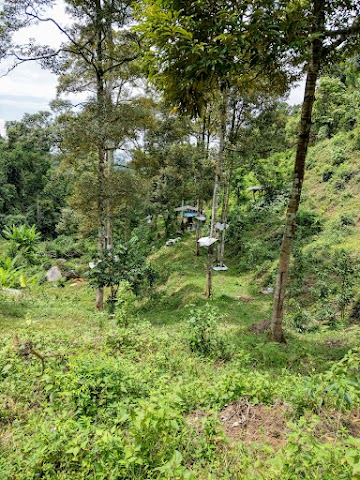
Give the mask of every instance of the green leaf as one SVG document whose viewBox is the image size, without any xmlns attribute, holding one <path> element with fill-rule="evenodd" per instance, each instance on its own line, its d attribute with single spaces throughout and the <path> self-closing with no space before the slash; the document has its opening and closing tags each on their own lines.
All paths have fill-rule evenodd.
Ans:
<svg viewBox="0 0 360 480">
<path fill-rule="evenodd" d="M 352 399 L 350 394 L 348 394 L 350 393 L 346 391 L 344 395 L 344 398 L 347 404 L 350 405 L 352 404 Z"/>
<path fill-rule="evenodd" d="M 2 370 L 2 374 L 6 374 L 7 373 L 11 370 L 12 366 L 12 364 L 8 364 L 4 366 Z"/>
</svg>

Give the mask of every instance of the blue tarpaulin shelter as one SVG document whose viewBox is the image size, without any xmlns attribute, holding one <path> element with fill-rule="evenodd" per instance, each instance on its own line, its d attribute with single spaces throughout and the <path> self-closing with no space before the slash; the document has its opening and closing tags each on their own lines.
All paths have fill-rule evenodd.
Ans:
<svg viewBox="0 0 360 480">
<path fill-rule="evenodd" d="M 189 211 L 185 211 L 183 214 L 184 217 L 189 218 L 195 217 L 197 216 L 197 212 Z"/>
</svg>

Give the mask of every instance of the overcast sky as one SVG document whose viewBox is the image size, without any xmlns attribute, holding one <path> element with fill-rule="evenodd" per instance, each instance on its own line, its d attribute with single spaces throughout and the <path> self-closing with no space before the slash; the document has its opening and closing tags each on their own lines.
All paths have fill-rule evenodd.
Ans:
<svg viewBox="0 0 360 480">
<path fill-rule="evenodd" d="M 35 113 L 41 110 L 49 110 L 49 102 L 54 99 L 56 92 L 56 87 L 57 81 L 56 76 L 43 69 L 35 62 L 27 62 L 18 66 L 5 76 L 0 77 L 0 126 L 3 127 L 5 121 L 21 119 L 24 113 Z M 14 41 L 20 44 L 24 44 L 28 43 L 29 38 L 35 38 L 37 42 L 54 46 L 59 46 L 62 40 L 62 35 L 55 25 L 50 22 L 44 22 L 33 27 L 24 29 L 14 35 Z M 49 12 L 61 24 L 66 24 L 66 17 L 62 1 Z M 2 76 L 7 71 L 9 64 L 4 62 L 0 64 L 0 70 Z"/>
<path fill-rule="evenodd" d="M 57 81 L 56 76 L 45 70 L 34 62 L 28 62 L 17 67 L 7 75 L 0 77 L 0 127 L 2 134 L 5 121 L 21 119 L 24 113 L 35 113 L 41 110 L 49 110 L 49 102 L 55 98 Z M 34 27 L 25 29 L 17 33 L 14 40 L 20 43 L 26 43 L 30 37 L 34 38 L 39 42 L 55 46 L 60 44 L 62 39 L 62 35 L 54 25 L 49 22 L 44 22 Z M 299 104 L 302 100 L 304 87 L 302 83 L 299 87 L 292 90 L 288 101 L 291 104 Z M 52 14 L 60 24 L 66 24 L 66 14 L 65 16 L 63 5 L 59 1 L 59 5 L 53 9 Z M 8 67 L 4 62 L 0 66 L 1 75 L 5 73 Z"/>
</svg>

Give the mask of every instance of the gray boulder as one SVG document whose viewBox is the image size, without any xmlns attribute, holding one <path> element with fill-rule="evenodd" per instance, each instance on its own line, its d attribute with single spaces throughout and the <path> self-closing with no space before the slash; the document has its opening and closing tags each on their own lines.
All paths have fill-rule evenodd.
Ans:
<svg viewBox="0 0 360 480">
<path fill-rule="evenodd" d="M 57 266 L 53 266 L 47 271 L 45 276 L 46 276 L 47 281 L 51 282 L 55 282 L 62 278 L 62 274 L 60 268 Z"/>
<path fill-rule="evenodd" d="M 67 280 L 71 279 L 75 279 L 79 277 L 79 276 L 76 271 L 72 270 L 68 270 L 70 271 L 65 271 L 64 274 L 65 279 Z"/>
</svg>

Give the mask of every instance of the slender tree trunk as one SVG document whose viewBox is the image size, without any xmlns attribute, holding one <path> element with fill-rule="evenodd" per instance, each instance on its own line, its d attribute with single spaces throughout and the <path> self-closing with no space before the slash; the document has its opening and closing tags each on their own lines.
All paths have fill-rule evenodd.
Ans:
<svg viewBox="0 0 360 480">
<path fill-rule="evenodd" d="M 106 248 L 109 250 L 113 250 L 114 246 L 114 231 L 113 204 L 109 190 L 109 186 L 107 187 L 106 204 Z M 107 178 L 110 179 L 114 171 L 114 142 L 109 141 L 106 153 L 106 162 Z M 117 290 L 115 286 L 111 284 L 110 291 L 110 295 L 109 299 L 114 302 L 116 298 L 116 294 Z"/>
<path fill-rule="evenodd" d="M 278 272 L 275 289 L 272 320 L 271 327 L 271 339 L 277 342 L 286 343 L 282 328 L 283 316 L 283 307 L 288 275 L 292 242 L 294 238 L 296 226 L 296 217 L 299 207 L 304 176 L 305 166 L 305 162 L 307 154 L 312 118 L 312 112 L 315 95 L 316 84 L 322 59 L 323 44 L 321 38 L 317 35 L 313 35 L 311 46 L 311 55 L 307 70 L 307 74 L 304 99 L 302 107 L 302 111 L 295 162 L 292 189 L 286 215 L 285 227 L 282 241 Z M 323 31 L 324 25 L 324 0 L 316 0 L 314 4 L 314 9 L 315 19 L 313 31 L 314 34 Z"/>
<path fill-rule="evenodd" d="M 113 205 L 110 189 L 109 182 L 107 182 L 106 209 L 106 241 L 107 243 L 106 248 L 113 251 L 114 245 L 114 228 Z M 115 142 L 106 135 L 105 141 L 106 147 L 106 172 L 108 180 L 112 178 L 114 171 L 114 158 Z M 105 103 L 104 107 L 106 110 L 110 110 L 110 115 L 113 107 L 113 93 L 114 79 L 110 77 L 104 84 L 104 99 Z M 107 26 L 106 29 L 106 37 L 108 45 L 112 52 L 114 48 L 112 24 L 112 19 L 110 15 L 106 19 Z M 115 286 L 111 284 L 110 291 L 110 300 L 114 302 L 117 294 L 117 290 Z M 112 57 L 109 61 L 109 67 L 110 69 L 113 65 Z"/>
<path fill-rule="evenodd" d="M 154 213 L 152 217 L 152 222 L 150 226 L 151 230 L 153 230 L 155 232 L 157 229 L 158 214 L 156 213 Z"/>
<path fill-rule="evenodd" d="M 107 198 L 106 225 L 107 248 L 109 249 L 113 248 L 114 227 L 113 208 L 113 202 L 109 191 L 106 200 Z M 114 172 L 115 166 L 114 158 L 115 142 L 106 135 L 105 141 L 106 143 L 106 154 L 107 178 L 112 178 Z M 104 108 L 110 111 L 110 115 L 113 108 L 113 98 L 114 78 L 110 77 L 104 84 L 104 99 L 105 103 Z M 106 39 L 111 51 L 114 51 L 114 45 L 112 25 L 112 19 L 110 15 L 106 19 L 107 24 L 106 31 Z M 113 59 L 110 58 L 108 68 L 113 68 Z"/>
<path fill-rule="evenodd" d="M 198 257 L 200 253 L 200 248 L 199 246 L 198 241 L 201 237 L 202 227 L 202 222 L 199 220 L 197 220 L 196 227 L 196 256 Z M 198 216 L 202 215 L 202 209 L 203 203 L 201 197 L 198 198 L 197 207 L 197 214 Z"/>
<path fill-rule="evenodd" d="M 96 0 L 97 20 L 97 39 L 96 55 L 97 99 L 97 119 L 99 135 L 98 152 L 98 197 L 97 201 L 98 213 L 98 254 L 101 259 L 104 250 L 107 246 L 106 233 L 107 204 L 106 199 L 106 172 L 105 141 L 101 133 L 104 128 L 104 124 L 106 120 L 106 110 L 105 93 L 104 84 L 105 86 L 103 67 L 103 45 L 102 25 L 101 4 L 100 0 Z M 104 299 L 104 287 L 98 287 L 96 293 L 96 308 L 103 311 Z"/>
<path fill-rule="evenodd" d="M 36 221 L 38 230 L 40 230 L 41 214 L 40 206 L 40 202 L 39 195 L 37 195 L 36 198 Z"/>
<path fill-rule="evenodd" d="M 166 212 L 163 218 L 164 218 L 165 235 L 167 239 L 169 237 L 170 233 L 171 220 L 170 213 Z"/>
<path fill-rule="evenodd" d="M 106 215 L 106 236 L 107 246 L 106 244 L 107 249 L 113 248 L 114 240 L 113 242 L 114 230 L 114 221 L 112 211 L 111 199 L 109 197 L 109 191 L 107 196 Z M 108 150 L 107 149 L 106 155 L 107 177 L 110 178 L 114 170 L 114 153 L 112 149 L 113 145 L 112 144 Z"/>
<path fill-rule="evenodd" d="M 104 250 L 107 246 L 106 235 L 106 217 L 107 219 L 106 210 L 105 185 L 105 155 L 103 147 L 99 145 L 98 150 L 98 197 L 97 201 L 98 205 L 98 254 L 100 258 L 102 257 Z M 98 287 L 96 291 L 96 307 L 99 311 L 103 310 L 104 300 L 104 287 Z"/>
<path fill-rule="evenodd" d="M 220 108 L 220 130 L 219 147 L 217 159 L 215 167 L 215 175 L 212 206 L 212 211 L 210 233 L 210 237 L 215 237 L 216 233 L 215 226 L 217 217 L 218 201 L 222 171 L 226 133 L 226 103 L 225 90 L 222 95 L 222 100 Z M 206 276 L 206 286 L 205 295 L 208 299 L 212 294 L 212 272 L 214 248 L 215 247 L 211 246 L 208 249 L 208 256 Z"/>
<path fill-rule="evenodd" d="M 104 310 L 103 309 L 104 301 L 104 288 L 102 287 L 98 287 L 96 290 L 96 308 L 100 311 Z"/>
<path fill-rule="evenodd" d="M 224 177 L 223 196 L 222 205 L 221 218 L 220 223 L 226 225 L 228 212 L 230 192 L 230 168 L 228 168 Z M 224 257 L 225 241 L 225 237 L 226 229 L 219 231 L 219 239 L 217 255 L 217 262 L 220 266 L 224 266 Z"/>
<path fill-rule="evenodd" d="M 205 144 L 206 136 L 206 132 L 209 131 L 209 120 L 206 114 L 204 114 L 202 125 L 202 130 L 197 141 L 197 146 L 200 151 L 201 155 L 205 161 L 208 160 L 209 151 L 207 141 Z M 202 183 L 202 179 L 199 175 L 197 170 L 197 176 L 194 177 L 197 178 L 197 183 L 198 187 L 197 191 L 198 195 L 197 210 L 197 215 L 202 217 L 203 201 L 202 196 L 203 192 Z M 201 237 L 202 231 L 202 222 L 198 219 L 196 227 L 196 256 L 198 257 L 200 254 L 200 249 L 198 241 Z"/>
</svg>

